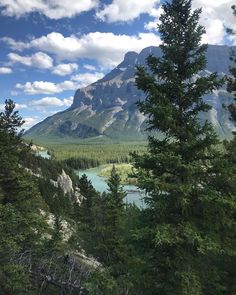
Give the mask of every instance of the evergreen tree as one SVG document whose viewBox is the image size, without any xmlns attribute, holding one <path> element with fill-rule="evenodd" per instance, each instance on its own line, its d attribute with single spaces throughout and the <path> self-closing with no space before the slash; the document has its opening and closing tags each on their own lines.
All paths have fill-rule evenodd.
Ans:
<svg viewBox="0 0 236 295">
<path fill-rule="evenodd" d="M 28 148 L 22 141 L 22 133 L 18 129 L 23 125 L 23 120 L 14 109 L 15 105 L 12 100 L 6 100 L 5 111 L 0 113 L 0 229 L 1 233 L 0 240 L 0 287 L 3 294 L 12 294 L 17 295 L 30 294 L 34 294 L 31 283 L 29 270 L 24 266 L 25 256 L 40 249 L 43 243 L 43 233 L 45 236 L 47 226 L 45 221 L 40 212 L 40 208 L 44 208 L 44 204 L 42 200 L 36 185 L 32 178 L 19 163 L 20 153 Z"/>
<path fill-rule="evenodd" d="M 95 227 L 98 222 L 97 220 L 98 218 L 96 212 L 96 208 L 101 205 L 100 200 L 100 194 L 95 190 L 90 181 L 84 173 L 79 180 L 79 184 L 80 192 L 83 197 L 82 202 L 79 206 L 77 203 L 74 207 L 75 207 L 75 219 L 78 223 L 78 227 L 77 238 L 76 237 L 77 242 L 82 248 L 88 254 L 92 255 L 96 255 L 95 249 L 97 242 L 96 232 Z"/>
<path fill-rule="evenodd" d="M 127 269 L 129 258 L 127 245 L 125 245 L 125 227 L 124 229 L 125 221 L 125 205 L 124 200 L 126 196 L 126 193 L 121 185 L 121 181 L 114 165 L 113 166 L 110 177 L 107 182 L 108 186 L 108 192 L 102 195 L 101 206 L 101 223 L 96 227 L 98 230 L 97 235 L 101 238 L 96 247 L 99 252 L 101 261 L 107 268 L 110 274 L 116 281 L 117 285 L 116 290 L 114 287 L 114 294 L 124 294 L 128 287 L 128 269 Z"/>
<path fill-rule="evenodd" d="M 105 198 L 106 225 L 105 234 L 105 240 L 107 251 L 107 258 L 106 265 L 114 265 L 122 261 L 123 250 L 122 241 L 122 227 L 124 216 L 125 210 L 124 212 L 125 207 L 124 198 L 127 196 L 121 185 L 121 181 L 119 176 L 116 171 L 114 164 L 110 176 L 107 183 L 109 188 Z"/>
<path fill-rule="evenodd" d="M 89 180 L 85 174 L 83 174 L 80 179 L 79 182 L 79 186 L 81 195 L 83 196 L 83 200 L 81 205 L 80 205 L 78 209 L 79 215 L 79 220 L 83 223 L 90 227 L 91 226 L 92 227 L 94 223 L 92 210 L 97 197 L 98 197 L 98 193 L 97 192 L 92 185 L 91 181 Z"/>
<path fill-rule="evenodd" d="M 198 117 L 199 113 L 210 110 L 210 106 L 203 101 L 202 97 L 218 88 L 222 83 L 217 77 L 216 73 L 198 76 L 206 67 L 206 45 L 201 45 L 201 37 L 205 31 L 203 27 L 198 24 L 201 9 L 191 10 L 191 0 L 174 0 L 163 5 L 163 13 L 160 19 L 159 32 L 163 42 L 161 46 L 163 56 L 159 58 L 151 56 L 147 59 L 148 70 L 143 67 L 138 67 L 136 82 L 137 86 L 146 93 L 146 100 L 139 103 L 140 110 L 148 117 L 148 129 L 152 131 L 161 131 L 164 136 L 162 140 L 154 136 L 149 137 L 148 152 L 142 156 L 134 155 L 135 166 L 138 170 L 137 176 L 140 188 L 146 191 L 146 203 L 147 207 L 144 211 L 143 218 L 144 225 L 139 234 L 140 246 L 143 255 L 148 260 L 146 268 L 143 273 L 145 294 L 197 295 L 202 294 L 229 294 L 223 276 L 224 270 L 219 262 L 223 256 L 231 257 L 236 254 L 232 248 L 233 240 L 232 235 L 233 217 L 235 205 L 235 188 L 223 189 L 218 182 L 227 168 L 223 166 L 216 168 L 214 160 L 221 155 L 215 148 L 218 143 L 217 137 L 211 125 L 207 122 L 200 124 Z"/>
<path fill-rule="evenodd" d="M 234 100 L 236 101 L 235 90 L 236 92 L 236 68 L 234 67 L 230 67 L 229 72 L 230 70 L 231 77 L 228 77 L 228 81 L 227 88 L 228 92 L 230 93 L 234 92 Z M 235 103 L 231 103 L 228 107 L 229 112 L 230 110 L 232 120 L 235 122 L 236 122 L 236 103 L 234 102 Z M 236 62 L 236 55 L 235 50 L 232 50 L 232 54 L 230 58 L 235 64 Z M 236 34 L 236 32 L 232 29 L 228 28 L 227 31 L 230 34 L 235 36 Z M 233 4 L 232 8 L 234 16 L 236 16 L 236 6 L 234 5 Z"/>
</svg>

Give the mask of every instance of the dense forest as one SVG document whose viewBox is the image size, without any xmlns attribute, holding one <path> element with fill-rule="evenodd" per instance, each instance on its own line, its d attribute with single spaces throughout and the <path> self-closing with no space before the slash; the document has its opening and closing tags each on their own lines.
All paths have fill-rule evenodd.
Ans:
<svg viewBox="0 0 236 295">
<path fill-rule="evenodd" d="M 21 128 L 24 123 L 12 100 L 5 100 L 5 110 L 0 115 L 0 294 L 9 295 L 99 294 L 104 295 L 230 295 L 236 294 L 235 264 L 236 162 L 236 136 L 230 141 L 220 142 L 211 124 L 207 122 L 199 123 L 198 113 L 208 111 L 210 107 L 202 100 L 203 96 L 216 90 L 223 85 L 234 95 L 236 88 L 236 70 L 231 68 L 231 77 L 218 78 L 217 73 L 202 76 L 196 75 L 206 68 L 205 54 L 207 46 L 200 43 L 205 30 L 199 23 L 200 9 L 192 11 L 191 0 L 173 0 L 164 4 L 158 27 L 162 41 L 161 47 L 163 54 L 162 58 L 148 57 L 146 67 L 137 67 L 136 85 L 146 93 L 146 100 L 138 104 L 141 112 L 147 115 L 149 130 L 163 132 L 163 138 L 149 136 L 147 147 L 142 146 L 142 152 L 134 148 L 132 155 L 123 154 L 110 162 L 133 162 L 138 187 L 145 192 L 145 207 L 141 208 L 124 202 L 126 194 L 121 184 L 121 179 L 114 165 L 108 179 L 108 192 L 98 193 L 84 174 L 78 178 L 73 169 L 86 168 L 100 164 L 99 157 L 63 157 L 58 161 L 54 159 L 43 159 L 32 150 L 32 144 L 24 141 Z M 235 103 L 229 103 L 230 118 L 235 121 Z M 109 160 L 105 155 L 101 162 Z"/>
<path fill-rule="evenodd" d="M 132 161 L 131 153 L 135 151 L 137 153 L 142 153 L 146 151 L 146 143 L 142 142 L 106 143 L 74 144 L 71 143 L 67 144 L 61 144 L 59 143 L 55 144 L 46 143 L 44 144 L 39 142 L 39 145 L 47 146 L 46 147 L 51 155 L 51 156 L 59 161 L 63 161 L 75 169 L 86 169 L 94 167 L 105 164 L 114 163 L 128 163 Z"/>
</svg>

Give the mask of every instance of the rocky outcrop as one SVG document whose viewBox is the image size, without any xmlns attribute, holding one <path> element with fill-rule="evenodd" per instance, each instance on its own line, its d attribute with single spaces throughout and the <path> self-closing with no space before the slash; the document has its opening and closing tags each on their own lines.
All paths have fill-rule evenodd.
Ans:
<svg viewBox="0 0 236 295">
<path fill-rule="evenodd" d="M 138 110 L 136 105 L 137 101 L 145 99 L 145 94 L 136 88 L 135 81 L 136 66 L 141 65 L 145 65 L 147 56 L 151 54 L 158 57 L 162 56 L 160 47 L 149 47 L 142 50 L 140 54 L 134 52 L 130 52 L 125 55 L 123 62 L 114 69 L 103 78 L 92 84 L 82 89 L 78 89 L 75 94 L 72 106 L 67 110 L 57 114 L 36 125 L 27 132 L 27 136 L 31 138 L 56 136 L 60 137 L 67 136 L 78 138 L 99 137 L 122 138 L 132 138 L 139 139 L 143 138 L 143 132 L 146 127 L 145 118 Z M 215 127 L 218 134 L 223 137 L 228 137 L 232 132 L 235 127 L 229 118 L 229 114 L 227 108 L 223 108 L 221 104 L 228 104 L 231 98 L 224 88 L 204 97 L 204 99 L 212 106 L 212 110 L 207 114 L 202 114 L 201 119 L 209 119 Z M 203 75 L 216 72 L 221 76 L 229 73 L 231 47 L 224 46 L 210 45 L 206 54 L 207 60 L 207 66 L 206 70 L 198 75 Z"/>
<path fill-rule="evenodd" d="M 66 174 L 64 170 L 62 170 L 62 173 L 58 176 L 57 181 L 50 179 L 50 181 L 55 187 L 60 188 L 62 189 L 63 193 L 73 199 L 73 201 L 79 204 L 80 205 L 84 198 L 80 192 L 80 190 L 78 187 L 74 187 L 73 184 L 73 183 L 69 175 Z"/>
</svg>

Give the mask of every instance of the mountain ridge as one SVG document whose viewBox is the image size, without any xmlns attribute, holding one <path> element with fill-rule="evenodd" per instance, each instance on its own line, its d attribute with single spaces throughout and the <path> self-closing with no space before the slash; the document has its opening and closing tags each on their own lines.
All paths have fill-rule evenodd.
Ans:
<svg viewBox="0 0 236 295">
<path fill-rule="evenodd" d="M 106 137 L 114 139 L 118 138 L 127 139 L 142 139 L 146 136 L 144 131 L 146 127 L 144 115 L 139 112 L 136 105 L 137 101 L 145 99 L 145 94 L 136 88 L 135 83 L 135 74 L 137 65 L 145 65 L 147 56 L 151 54 L 158 57 L 162 56 L 160 47 L 151 46 L 143 49 L 139 54 L 135 52 L 130 52 L 126 53 L 122 62 L 110 72 L 101 79 L 83 88 L 76 91 L 72 105 L 66 110 L 56 114 L 35 125 L 25 133 L 25 136 L 32 139 L 49 137 L 51 136 L 60 138 L 69 137 L 76 139 L 94 138 L 97 137 L 101 138 Z M 231 96 L 223 88 L 203 98 L 212 106 L 212 110 L 207 114 L 201 115 L 202 120 L 209 119 L 215 127 L 217 132 L 221 137 L 226 138 L 230 136 L 232 131 L 235 127 L 230 120 L 228 111 L 221 106 L 230 102 Z M 231 47 L 224 45 L 209 45 L 206 55 L 207 61 L 207 66 L 205 71 L 201 75 L 216 72 L 221 76 L 229 73 Z"/>
</svg>

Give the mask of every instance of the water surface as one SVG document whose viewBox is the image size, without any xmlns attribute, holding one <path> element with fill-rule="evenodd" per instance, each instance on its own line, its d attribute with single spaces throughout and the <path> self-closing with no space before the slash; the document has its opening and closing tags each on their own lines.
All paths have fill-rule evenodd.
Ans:
<svg viewBox="0 0 236 295">
<path fill-rule="evenodd" d="M 92 168 L 85 170 L 76 171 L 76 173 L 80 176 L 84 175 L 85 173 L 88 179 L 89 179 L 96 190 L 100 192 L 107 192 L 108 190 L 108 186 L 106 182 L 106 179 L 98 175 L 101 171 L 106 165 L 105 165 L 94 168 Z M 124 185 L 123 187 L 127 194 L 126 201 L 128 203 L 135 203 L 138 207 L 143 207 L 143 199 L 142 199 L 144 195 L 143 192 L 134 185 Z"/>
</svg>

